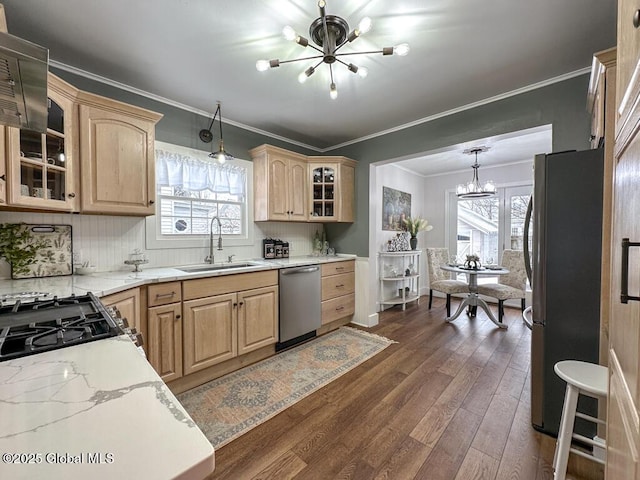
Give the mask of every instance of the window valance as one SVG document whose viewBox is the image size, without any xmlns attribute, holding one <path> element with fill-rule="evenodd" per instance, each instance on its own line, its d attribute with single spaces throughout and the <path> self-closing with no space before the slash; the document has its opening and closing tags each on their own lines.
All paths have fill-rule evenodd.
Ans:
<svg viewBox="0 0 640 480">
<path fill-rule="evenodd" d="M 234 165 L 228 163 L 223 165 L 217 163 L 208 158 L 203 151 L 203 159 L 196 156 L 173 152 L 161 149 L 156 149 L 156 185 L 161 186 L 178 186 L 190 191 L 200 191 L 208 189 L 216 193 L 228 193 L 245 197 L 246 179 L 246 169 L 240 166 Z"/>
</svg>

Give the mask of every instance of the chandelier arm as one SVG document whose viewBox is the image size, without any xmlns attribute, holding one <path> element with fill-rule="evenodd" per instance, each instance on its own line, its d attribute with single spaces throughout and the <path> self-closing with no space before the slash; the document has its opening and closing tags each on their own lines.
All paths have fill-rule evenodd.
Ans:
<svg viewBox="0 0 640 480">
<path fill-rule="evenodd" d="M 220 141 L 221 143 L 223 138 L 222 129 L 222 122 L 221 105 L 222 104 L 218 103 L 216 113 L 219 113 L 219 127 L 220 137 Z"/>
<path fill-rule="evenodd" d="M 220 111 L 220 105 L 219 103 L 209 126 L 207 130 L 210 131 L 211 131 L 214 122 L 217 116 Z"/>
<path fill-rule="evenodd" d="M 374 51 L 370 51 L 356 52 L 351 52 L 336 54 L 336 56 L 358 55 L 370 54 L 383 53 L 383 50 L 378 50 Z"/>
<path fill-rule="evenodd" d="M 281 64 L 299 62 L 297 61 L 310 60 L 321 58 L 323 58 L 323 55 L 315 55 L 317 56 L 312 56 L 301 58 L 295 59 L 285 60 L 278 62 Z"/>
<path fill-rule="evenodd" d="M 332 64 L 329 64 L 330 76 L 331 82 L 332 84 L 336 82 L 334 82 L 333 73 Z"/>
</svg>

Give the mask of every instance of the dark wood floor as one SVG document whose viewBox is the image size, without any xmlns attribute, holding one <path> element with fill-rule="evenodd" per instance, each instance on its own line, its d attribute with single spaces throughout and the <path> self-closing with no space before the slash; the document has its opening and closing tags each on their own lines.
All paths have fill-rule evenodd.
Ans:
<svg viewBox="0 0 640 480">
<path fill-rule="evenodd" d="M 505 308 L 505 322 L 510 326 L 507 331 L 497 329 L 482 312 L 474 320 L 463 315 L 451 324 L 444 323 L 444 300 L 434 299 L 432 310 L 428 310 L 428 297 L 423 297 L 419 305 L 408 306 L 405 312 L 396 307 L 381 314 L 379 325 L 369 330 L 399 342 L 358 367 L 261 425 L 216 451 L 215 479 L 427 479 L 431 480 L 478 479 L 542 480 L 552 478 L 551 463 L 556 440 L 532 430 L 530 424 L 530 331 L 523 325 L 519 310 Z"/>
</svg>

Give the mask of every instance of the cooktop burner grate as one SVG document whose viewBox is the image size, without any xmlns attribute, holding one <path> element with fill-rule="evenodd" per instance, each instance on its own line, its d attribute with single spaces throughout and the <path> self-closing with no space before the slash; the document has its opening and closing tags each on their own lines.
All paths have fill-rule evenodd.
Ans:
<svg viewBox="0 0 640 480">
<path fill-rule="evenodd" d="M 88 342 L 121 334 L 121 330 L 102 304 L 92 293 L 82 296 L 75 296 L 25 303 L 17 302 L 13 305 L 0 307 L 0 361 Z"/>
</svg>

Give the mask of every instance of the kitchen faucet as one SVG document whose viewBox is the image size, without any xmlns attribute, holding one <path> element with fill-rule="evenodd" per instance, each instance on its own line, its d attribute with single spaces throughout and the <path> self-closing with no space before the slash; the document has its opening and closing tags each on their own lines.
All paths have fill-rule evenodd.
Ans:
<svg viewBox="0 0 640 480">
<path fill-rule="evenodd" d="M 218 216 L 214 216 L 211 221 L 210 227 L 210 231 L 209 254 L 205 259 L 205 263 L 214 264 L 213 237 L 213 226 L 214 220 L 217 220 L 219 231 L 218 243 L 217 250 L 222 251 L 222 233 L 221 224 L 220 220 Z"/>
</svg>

